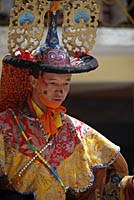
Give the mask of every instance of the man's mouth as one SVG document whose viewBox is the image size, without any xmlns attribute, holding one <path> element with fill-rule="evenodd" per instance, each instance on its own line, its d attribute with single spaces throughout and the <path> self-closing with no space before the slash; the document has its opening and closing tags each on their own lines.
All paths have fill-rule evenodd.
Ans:
<svg viewBox="0 0 134 200">
<path fill-rule="evenodd" d="M 64 99 L 62 98 L 52 98 L 52 101 L 59 102 L 60 102 Z"/>
</svg>

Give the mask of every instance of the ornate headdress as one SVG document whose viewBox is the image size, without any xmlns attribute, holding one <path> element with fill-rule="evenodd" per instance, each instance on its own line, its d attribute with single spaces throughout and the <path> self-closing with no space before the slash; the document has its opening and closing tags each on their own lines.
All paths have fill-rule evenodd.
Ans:
<svg viewBox="0 0 134 200">
<path fill-rule="evenodd" d="M 32 73 L 36 76 L 39 71 L 54 73 L 76 73 L 87 72 L 95 69 L 99 66 L 97 60 L 92 56 L 89 53 L 95 41 L 99 9 L 96 0 L 61 0 L 57 1 L 43 0 L 15 0 L 15 5 L 10 14 L 10 20 L 8 38 L 8 48 L 10 55 L 5 56 L 3 60 L 3 67 L 1 81 L 1 86 L 0 109 L 1 111 L 10 106 L 12 107 L 23 103 L 25 97 L 31 89 L 28 79 L 29 74 Z M 57 12 L 63 12 L 62 37 L 63 48 L 59 43 L 57 32 Z M 40 46 L 44 32 L 45 20 L 46 14 L 48 21 L 48 32 L 45 44 Z M 51 63 L 50 61 L 49 57 L 51 58 Z"/>
</svg>

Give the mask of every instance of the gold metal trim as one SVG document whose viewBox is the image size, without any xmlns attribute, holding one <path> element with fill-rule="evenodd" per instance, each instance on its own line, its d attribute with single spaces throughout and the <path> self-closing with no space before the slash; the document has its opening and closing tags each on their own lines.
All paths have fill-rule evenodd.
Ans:
<svg viewBox="0 0 134 200">
<path fill-rule="evenodd" d="M 11 9 L 10 15 L 10 19 L 8 37 L 8 49 L 9 53 L 13 56 L 14 55 L 16 50 L 19 48 L 23 49 L 24 51 L 27 50 L 31 52 L 39 46 L 44 30 L 44 16 L 45 14 L 48 10 L 50 6 L 50 2 L 45 0 L 15 0 L 15 4 L 14 8 Z M 21 25 L 20 23 L 20 19 L 25 13 L 29 13 L 34 19 L 32 23 L 28 23 L 28 20 Z"/>
<path fill-rule="evenodd" d="M 95 42 L 96 33 L 98 24 L 99 14 L 99 8 L 95 0 L 75 0 L 69 4 L 66 6 L 65 6 L 63 23 L 62 28 L 62 41 L 64 45 L 64 46 L 68 51 L 71 54 L 69 55 L 74 55 L 74 51 L 83 51 L 87 52 L 92 49 L 93 46 Z M 89 20 L 86 20 L 86 15 L 85 17 L 83 16 L 79 16 L 80 20 L 78 24 L 76 21 L 74 17 L 80 13 L 80 15 L 81 15 L 81 11 L 88 16 L 89 16 Z"/>
</svg>

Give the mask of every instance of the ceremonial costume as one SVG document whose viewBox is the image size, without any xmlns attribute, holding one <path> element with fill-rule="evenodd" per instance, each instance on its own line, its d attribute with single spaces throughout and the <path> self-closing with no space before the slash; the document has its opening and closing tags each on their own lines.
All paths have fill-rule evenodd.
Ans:
<svg viewBox="0 0 134 200">
<path fill-rule="evenodd" d="M 30 148 L 23 136 L 18 125 L 14 119 L 14 111 L 16 114 L 17 118 L 20 122 L 22 127 L 28 138 L 32 138 L 29 141 L 39 153 L 45 146 L 45 150 L 42 151 L 42 155 L 55 171 L 63 182 L 66 187 L 81 192 L 85 191 L 94 181 L 94 176 L 92 172 L 93 168 L 106 166 L 112 163 L 119 153 L 119 147 L 113 144 L 93 129 L 85 124 L 67 115 L 62 115 L 62 126 L 58 128 L 58 135 L 53 137 L 50 142 L 46 141 L 41 124 L 38 118 L 31 117 L 25 109 L 23 112 L 10 110 L 1 113 L 0 123 L 1 129 L 1 147 L 5 151 L 0 153 L 1 161 L 2 173 L 7 174 L 9 179 L 15 190 L 24 193 L 34 193 L 37 199 L 65 199 L 65 194 L 64 189 L 60 183 L 56 178 L 42 162 L 41 160 L 37 158 L 33 160 L 34 152 Z"/>
<path fill-rule="evenodd" d="M 56 13 L 58 6 L 64 6 L 68 13 L 68 2 L 54 2 L 40 1 L 39 14 L 42 16 L 41 10 L 45 9 L 44 5 L 50 7 L 49 14 L 49 23 L 47 39 L 44 46 L 41 46 L 31 53 L 18 48 L 16 52 L 9 47 L 11 55 L 6 56 L 3 60 L 3 67 L 1 83 L 0 114 L 0 174 L 4 181 L 2 190 L 17 191 L 17 194 L 23 194 L 25 199 L 27 194 L 33 194 L 34 196 L 28 196 L 29 200 L 33 198 L 37 200 L 55 200 L 88 199 L 92 200 L 105 198 L 108 194 L 109 184 L 113 183 L 115 190 L 121 178 L 127 172 L 122 168 L 126 167 L 123 159 L 120 154 L 120 147 L 114 144 L 107 139 L 91 127 L 80 121 L 66 114 L 66 109 L 58 103 L 59 99 L 53 102 L 45 98 L 47 87 L 43 74 L 48 73 L 62 74 L 78 73 L 90 71 L 98 67 L 98 62 L 86 49 L 87 44 L 84 51 L 67 51 L 59 45 L 56 29 Z M 86 27 L 89 27 L 89 11 L 92 13 L 89 8 L 89 2 L 87 1 L 71 1 L 69 5 L 74 10 L 75 16 L 74 15 L 75 23 L 80 23 L 81 15 Z M 33 9 L 30 0 L 29 3 L 19 17 L 18 22 L 24 26 L 27 20 L 34 24 L 32 16 Z M 40 106 L 36 104 L 32 95 L 35 88 L 30 85 L 29 80 L 30 76 L 34 77 L 35 83 L 39 91 L 39 99 L 41 103 L 45 105 L 47 109 L 43 111 Z M 19 3 L 17 0 L 11 16 L 13 17 L 13 12 L 17 13 L 17 9 L 23 11 L 19 7 Z M 106 177 L 107 169 L 110 165 L 110 171 L 109 175 L 110 181 Z M 115 198 L 118 198 L 120 192 L 117 191 Z M 85 6 L 81 12 L 81 2 Z M 69 79 L 64 85 L 68 87 Z M 8 34 L 10 38 L 13 33 L 13 31 Z M 32 10 L 28 16 L 28 9 Z M 112 181 L 116 176 L 116 182 Z M 75 9 L 80 11 L 75 13 Z M 62 88 L 59 93 L 63 93 Z"/>
</svg>

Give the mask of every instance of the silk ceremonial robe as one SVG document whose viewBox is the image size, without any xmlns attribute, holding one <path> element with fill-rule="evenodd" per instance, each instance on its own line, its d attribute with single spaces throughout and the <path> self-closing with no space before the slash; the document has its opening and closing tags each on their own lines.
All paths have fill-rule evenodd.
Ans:
<svg viewBox="0 0 134 200">
<path fill-rule="evenodd" d="M 12 110 L 8 109 L 0 114 L 0 177 L 6 176 L 12 189 L 22 194 L 34 194 L 34 198 L 37 200 L 43 200 L 88 199 L 93 200 L 98 198 L 102 199 L 102 194 L 104 195 L 104 199 L 111 199 L 107 197 L 109 186 L 105 189 L 104 187 L 105 183 L 109 181 L 105 179 L 106 171 L 116 160 L 120 151 L 119 147 L 111 142 L 94 129 L 82 122 L 66 114 L 61 114 L 62 124 L 58 129 L 58 135 L 54 135 L 49 142 L 52 144 L 46 148 L 41 154 L 44 159 L 49 163 L 68 189 L 67 195 L 59 182 L 56 178 L 38 157 L 32 162 L 32 158 L 36 155 L 35 154 L 28 145 L 21 132 L 12 114 Z M 45 134 L 43 131 L 43 127 L 39 119 L 33 116 L 28 107 L 26 107 L 22 110 L 15 109 L 14 111 L 25 133 L 30 140 L 33 147 L 39 152 L 48 143 L 45 138 Z M 26 167 L 30 160 L 31 164 L 27 167 Z M 20 177 L 18 175 L 20 171 L 22 172 Z M 113 180 L 118 178 L 113 176 Z"/>
</svg>

